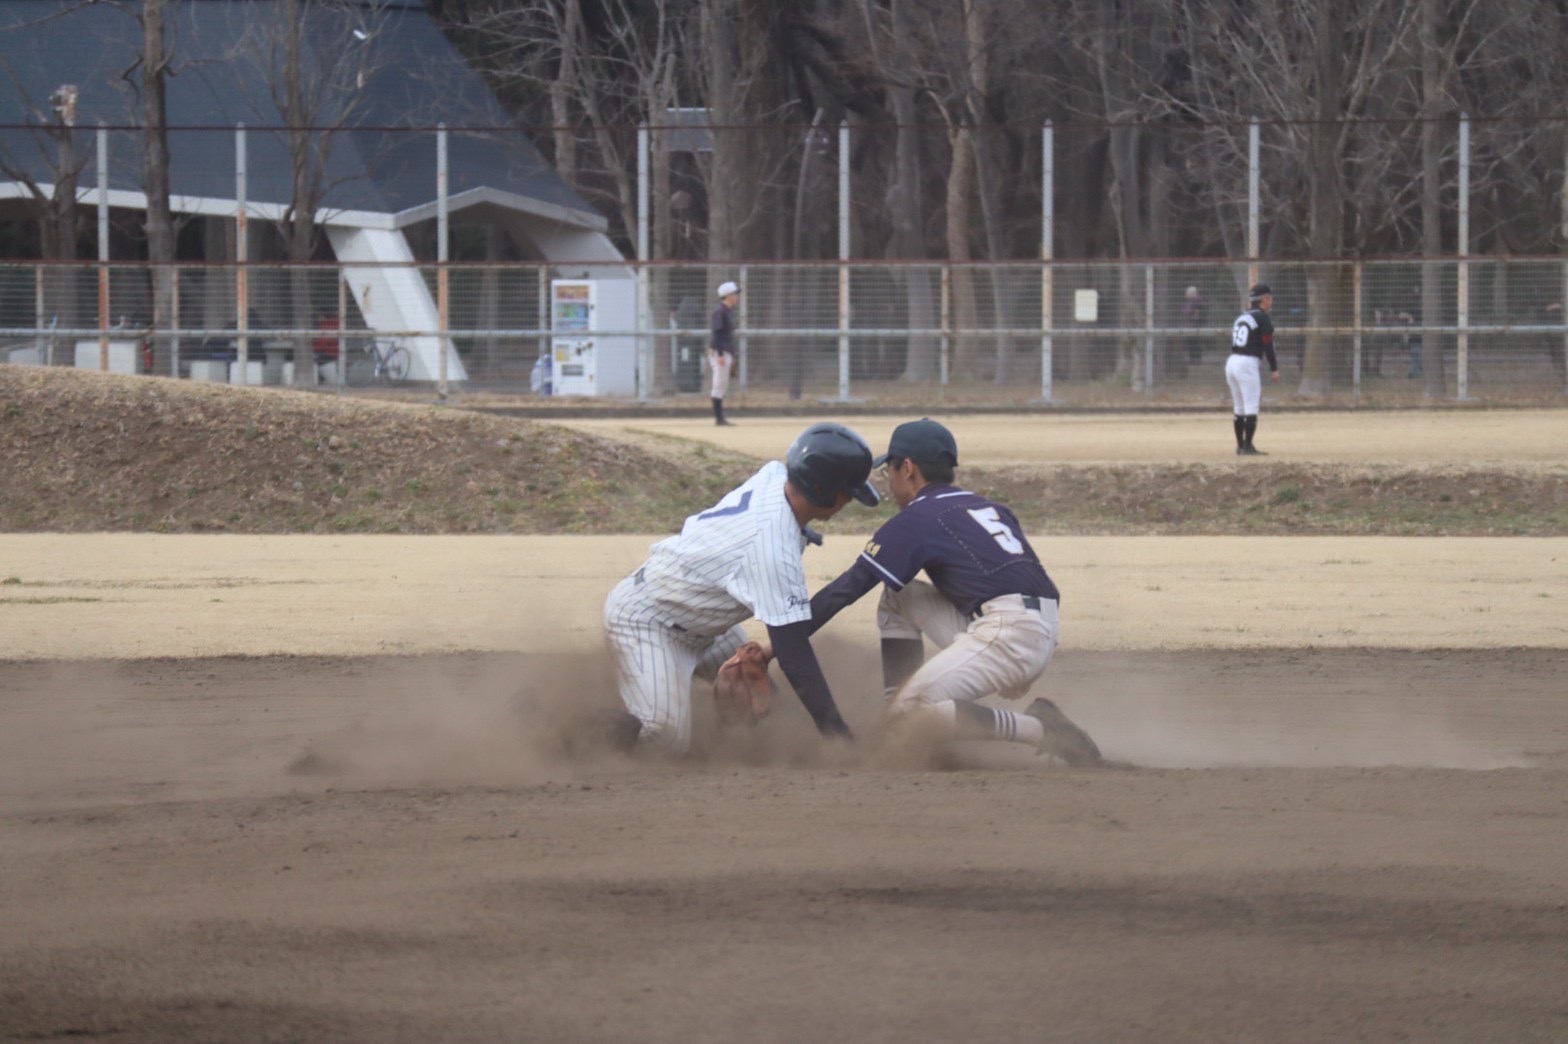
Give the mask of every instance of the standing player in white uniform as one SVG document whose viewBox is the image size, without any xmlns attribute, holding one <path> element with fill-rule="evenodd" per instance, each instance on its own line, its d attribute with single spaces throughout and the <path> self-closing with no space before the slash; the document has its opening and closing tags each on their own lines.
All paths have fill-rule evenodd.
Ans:
<svg viewBox="0 0 1568 1044">
<path fill-rule="evenodd" d="M 653 546 L 645 563 L 613 589 L 604 607 L 603 624 L 616 661 L 619 693 L 626 710 L 611 727 L 613 741 L 625 748 L 641 743 L 675 755 L 687 753 L 692 739 L 691 681 L 695 674 L 711 682 L 721 664 L 749 639 L 741 624 L 754 616 L 766 626 L 773 654 L 823 736 L 850 736 L 809 642 L 811 606 L 801 554 L 813 534 L 806 527 L 810 521 L 832 518 L 853 499 L 872 507 L 880 498 L 868 481 L 873 455 L 863 438 L 842 425 L 826 423 L 810 426 L 790 447 L 784 462 L 772 461 L 710 509 L 687 518 L 680 533 Z"/>
<path fill-rule="evenodd" d="M 878 530 L 854 564 L 811 599 L 813 631 L 878 584 L 883 585 L 878 614 L 889 721 L 917 714 L 937 724 L 948 737 L 1019 741 L 1076 766 L 1101 762 L 1096 744 L 1049 700 L 1038 697 L 1022 712 L 985 707 L 975 701 L 994 693 L 1008 699 L 1021 699 L 1047 667 L 1058 643 L 1059 593 L 1026 538 L 1015 515 L 1006 506 L 952 485 L 957 461 L 956 442 L 947 428 L 929 418 L 898 425 L 878 465 L 887 464 L 889 489 L 901 510 Z M 930 638 L 941 650 L 925 662 L 923 639 Z M 931 583 L 916 579 L 923 569 Z"/>
<path fill-rule="evenodd" d="M 1253 438 L 1256 431 L 1261 400 L 1261 361 L 1266 357 L 1270 370 L 1270 381 L 1278 381 L 1280 376 L 1273 341 L 1274 329 L 1270 315 L 1273 299 L 1271 288 L 1267 284 L 1257 283 L 1250 290 L 1250 308 L 1236 319 L 1233 325 L 1231 353 L 1226 364 L 1226 378 L 1233 397 L 1233 423 L 1237 455 L 1267 455 L 1253 446 Z"/>
</svg>

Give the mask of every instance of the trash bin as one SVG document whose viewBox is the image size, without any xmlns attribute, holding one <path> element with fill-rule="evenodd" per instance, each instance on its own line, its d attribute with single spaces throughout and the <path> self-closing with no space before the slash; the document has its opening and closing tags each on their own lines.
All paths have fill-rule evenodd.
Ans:
<svg viewBox="0 0 1568 1044">
<path fill-rule="evenodd" d="M 684 343 L 677 349 L 676 386 L 678 393 L 698 393 L 701 389 L 702 365 L 702 351 L 693 343 Z"/>
</svg>

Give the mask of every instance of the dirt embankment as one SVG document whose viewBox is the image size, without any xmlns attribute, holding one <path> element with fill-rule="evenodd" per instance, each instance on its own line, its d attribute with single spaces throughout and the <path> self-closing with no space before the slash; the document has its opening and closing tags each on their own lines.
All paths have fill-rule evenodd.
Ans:
<svg viewBox="0 0 1568 1044">
<path fill-rule="evenodd" d="M 24 367 L 0 367 L 0 529 L 13 532 L 452 533 L 639 533 L 668 531 L 680 518 L 714 501 L 758 464 L 755 457 L 688 438 L 583 429 L 439 406 Z M 1031 530 L 1044 533 L 1151 534 L 1561 535 L 1568 532 L 1568 466 L 1353 464 L 1279 459 L 1203 462 L 1157 459 L 1143 463 L 1109 461 L 964 467 L 963 482 L 1011 504 Z M 880 516 L 858 514 L 851 524 L 863 528 Z"/>
</svg>

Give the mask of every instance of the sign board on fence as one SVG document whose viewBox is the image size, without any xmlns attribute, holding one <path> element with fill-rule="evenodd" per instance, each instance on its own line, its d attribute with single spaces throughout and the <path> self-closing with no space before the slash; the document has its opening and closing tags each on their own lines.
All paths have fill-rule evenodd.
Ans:
<svg viewBox="0 0 1568 1044">
<path fill-rule="evenodd" d="M 1098 291 L 1093 289 L 1079 289 L 1074 292 L 1074 319 L 1079 322 L 1096 322 L 1098 318 Z"/>
</svg>

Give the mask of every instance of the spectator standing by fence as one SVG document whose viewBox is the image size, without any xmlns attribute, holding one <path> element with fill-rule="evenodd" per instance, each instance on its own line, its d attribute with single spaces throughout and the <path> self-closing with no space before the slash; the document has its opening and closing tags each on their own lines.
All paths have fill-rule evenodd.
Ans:
<svg viewBox="0 0 1568 1044">
<path fill-rule="evenodd" d="M 1195 364 L 1201 362 L 1202 348 L 1202 338 L 1201 331 L 1206 319 L 1206 303 L 1197 286 L 1186 287 L 1181 314 L 1183 326 L 1187 329 L 1186 340 L 1186 354 L 1189 364 Z"/>
<path fill-rule="evenodd" d="M 1420 328 L 1423 320 L 1421 290 L 1412 288 L 1407 307 L 1398 313 L 1398 317 L 1407 328 L 1405 338 L 1409 359 L 1408 379 L 1413 379 L 1421 376 L 1423 372 L 1423 336 Z"/>
</svg>

